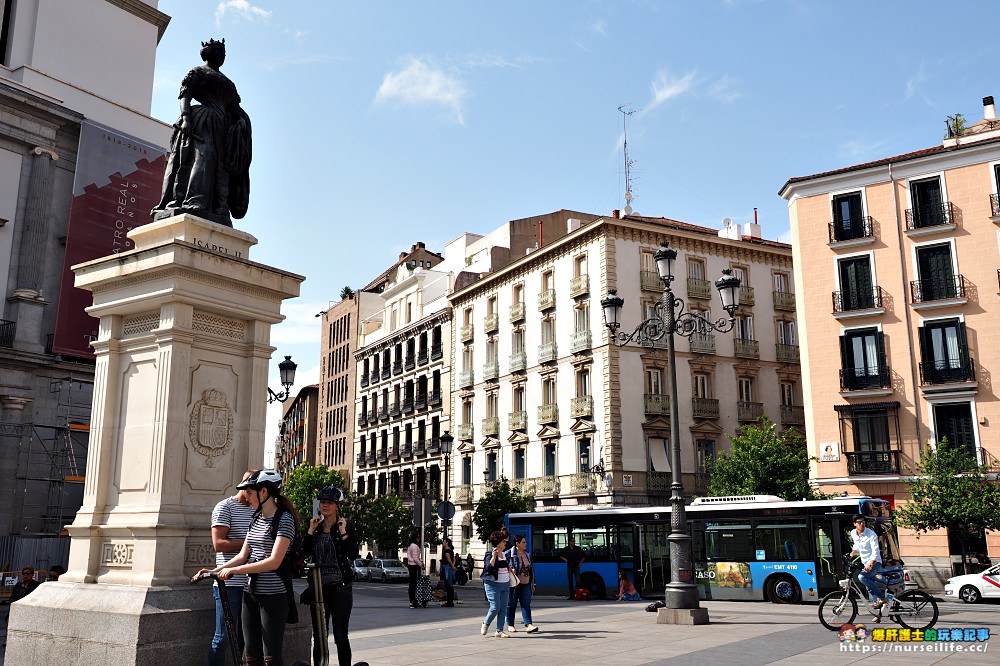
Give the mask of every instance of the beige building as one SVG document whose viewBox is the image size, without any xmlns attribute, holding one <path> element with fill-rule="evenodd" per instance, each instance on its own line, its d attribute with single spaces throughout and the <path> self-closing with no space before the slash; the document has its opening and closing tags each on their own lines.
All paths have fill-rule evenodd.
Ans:
<svg viewBox="0 0 1000 666">
<path fill-rule="evenodd" d="M 780 193 L 789 203 L 800 327 L 807 437 L 816 462 L 811 473 L 822 491 L 862 493 L 895 501 L 906 499 L 904 476 L 918 462 L 922 450 L 945 438 L 995 468 L 1000 447 L 989 431 L 1000 415 L 990 371 L 1000 362 L 1000 329 L 997 325 L 998 229 L 1000 222 L 1000 129 L 991 98 L 985 98 L 984 120 L 935 147 L 787 181 Z M 961 551 L 958 540 L 943 532 L 918 539 L 901 529 L 902 550 L 909 568 L 939 580 L 948 576 Z M 989 551 L 1000 554 L 1000 536 L 990 535 Z"/>
<path fill-rule="evenodd" d="M 510 264 L 481 271 L 480 279 L 456 288 L 449 298 L 453 311 L 452 410 L 456 440 L 451 497 L 459 509 L 454 524 L 462 526 L 461 552 L 482 547 L 471 536 L 471 512 L 490 483 L 503 476 L 535 497 L 537 511 L 604 504 L 645 505 L 669 502 L 671 476 L 669 458 L 670 416 L 665 338 L 652 349 L 635 344 L 620 348 L 610 345 L 600 303 L 611 288 L 625 299 L 622 330 L 629 331 L 651 313 L 663 290 L 652 257 L 663 241 L 677 250 L 675 293 L 687 302 L 688 309 L 716 319 L 725 314 L 713 283 L 727 267 L 744 281 L 734 332 L 677 339 L 683 477 L 687 495 L 706 492 L 705 459 L 728 448 L 726 435 L 764 415 L 785 426 L 803 425 L 790 245 L 761 239 L 759 225 L 747 225 L 746 234 L 730 223 L 720 231 L 666 219 L 634 216 L 604 218 L 564 212 L 561 229 L 548 234 L 546 242 L 526 254 L 513 253 Z M 602 464 L 605 474 L 593 473 Z"/>
<path fill-rule="evenodd" d="M 279 434 L 274 456 L 274 463 L 276 471 L 283 475 L 300 464 L 314 460 L 317 454 L 317 419 L 319 400 L 319 385 L 313 384 L 300 389 L 297 394 L 283 404 L 283 413 L 279 428 Z"/>
</svg>

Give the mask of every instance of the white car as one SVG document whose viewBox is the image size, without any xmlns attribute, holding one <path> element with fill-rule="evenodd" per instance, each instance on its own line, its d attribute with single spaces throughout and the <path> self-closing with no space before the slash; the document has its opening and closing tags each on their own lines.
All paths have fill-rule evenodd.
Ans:
<svg viewBox="0 0 1000 666">
<path fill-rule="evenodd" d="M 994 565 L 980 573 L 957 576 L 948 579 L 945 586 L 945 597 L 951 599 L 960 599 L 967 603 L 978 603 L 982 598 L 993 599 L 1000 599 L 1000 565 Z"/>
</svg>

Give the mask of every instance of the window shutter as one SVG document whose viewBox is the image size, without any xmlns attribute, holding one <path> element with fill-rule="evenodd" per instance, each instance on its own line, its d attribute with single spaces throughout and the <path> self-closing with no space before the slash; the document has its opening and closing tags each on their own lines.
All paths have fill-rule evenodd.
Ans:
<svg viewBox="0 0 1000 666">
<path fill-rule="evenodd" d="M 922 326 L 919 330 L 920 358 L 923 364 L 930 364 L 935 360 L 934 357 L 931 329 L 929 326 Z"/>
<path fill-rule="evenodd" d="M 969 350 L 967 339 L 967 334 L 965 322 L 958 322 L 956 326 L 957 330 L 959 349 L 959 359 L 961 360 L 963 369 L 970 359 Z"/>
<path fill-rule="evenodd" d="M 888 367 L 887 364 L 884 337 L 884 333 L 880 331 L 875 332 L 879 374 L 883 376 L 887 376 Z"/>
</svg>

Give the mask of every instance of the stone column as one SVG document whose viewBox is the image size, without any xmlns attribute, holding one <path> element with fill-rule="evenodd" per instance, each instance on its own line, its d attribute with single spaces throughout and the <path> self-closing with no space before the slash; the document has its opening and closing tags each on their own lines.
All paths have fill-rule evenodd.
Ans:
<svg viewBox="0 0 1000 666">
<path fill-rule="evenodd" d="M 42 312 L 48 302 L 42 298 L 41 292 L 46 263 L 45 240 L 52 195 L 51 186 L 53 163 L 59 157 L 53 150 L 36 146 L 31 152 L 31 167 L 26 200 L 23 229 L 20 240 L 18 269 L 13 291 L 8 300 L 12 305 L 12 317 L 17 322 L 15 336 L 15 348 L 36 353 L 44 353 L 45 346 L 42 340 L 41 329 Z"/>
<path fill-rule="evenodd" d="M 214 628 L 214 603 L 208 583 L 194 588 L 188 582 L 193 572 L 214 562 L 210 533 L 210 511 L 219 500 L 233 493 L 244 469 L 262 465 L 268 362 L 275 349 L 270 344 L 270 326 L 281 321 L 280 302 L 298 295 L 303 277 L 249 261 L 248 253 L 257 240 L 248 234 L 185 214 L 131 230 L 135 250 L 74 266 L 77 286 L 92 291 L 95 303 L 87 311 L 99 319 L 90 438 L 83 503 L 70 530 L 69 571 L 56 583 L 48 583 L 12 608 L 5 663 L 170 663 L 198 661 L 190 656 L 205 654 Z M 308 657 L 308 622 L 286 631 L 286 661 Z"/>
<path fill-rule="evenodd" d="M 21 444 L 25 437 L 26 423 L 30 423 L 32 399 L 10 395 L 2 395 L 0 399 L 0 501 L 11 507 L 6 513 L 6 524 L 0 524 L 0 529 L 6 534 L 20 534 L 20 526 L 14 523 L 15 518 L 20 517 L 23 504 L 23 493 L 16 493 L 16 481 L 20 456 Z"/>
</svg>

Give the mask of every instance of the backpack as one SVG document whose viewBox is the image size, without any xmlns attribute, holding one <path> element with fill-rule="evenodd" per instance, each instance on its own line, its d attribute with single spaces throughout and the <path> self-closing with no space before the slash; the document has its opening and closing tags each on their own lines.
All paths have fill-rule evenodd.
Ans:
<svg viewBox="0 0 1000 666">
<path fill-rule="evenodd" d="M 574 599 L 578 601 L 591 601 L 591 595 L 589 590 L 585 588 L 579 588 L 575 590 Z"/>
</svg>

